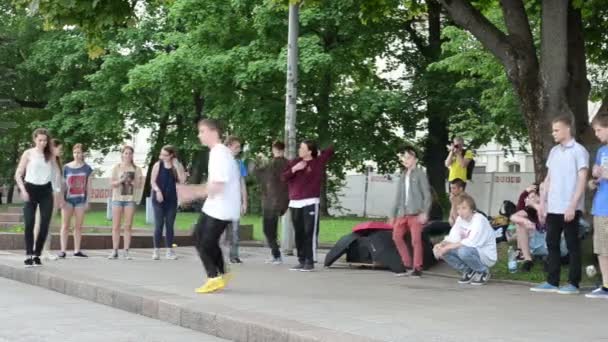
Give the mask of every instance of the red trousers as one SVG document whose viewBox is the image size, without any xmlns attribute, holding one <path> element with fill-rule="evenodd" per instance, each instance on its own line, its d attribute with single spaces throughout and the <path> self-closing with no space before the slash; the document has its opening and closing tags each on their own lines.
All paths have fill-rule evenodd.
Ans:
<svg viewBox="0 0 608 342">
<path fill-rule="evenodd" d="M 423 255 L 422 232 L 424 226 L 418 221 L 418 216 L 404 216 L 402 217 L 396 218 L 393 228 L 393 240 L 404 264 L 406 268 L 413 268 L 417 270 L 422 270 L 423 262 Z M 405 241 L 405 235 L 409 232 L 411 236 L 411 242 L 413 249 L 413 265 L 412 262 L 412 255 Z"/>
</svg>

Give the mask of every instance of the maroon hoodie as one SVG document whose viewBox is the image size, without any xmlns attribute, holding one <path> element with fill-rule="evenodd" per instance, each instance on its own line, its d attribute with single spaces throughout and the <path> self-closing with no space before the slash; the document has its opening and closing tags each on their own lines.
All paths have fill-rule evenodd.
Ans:
<svg viewBox="0 0 608 342">
<path fill-rule="evenodd" d="M 307 167 L 294 173 L 291 170 L 294 165 L 303 160 L 301 158 L 297 158 L 289 162 L 282 174 L 282 178 L 288 185 L 290 200 L 299 200 L 313 198 L 319 198 L 320 196 L 322 182 L 324 178 L 326 165 L 334 153 L 334 149 L 331 145 L 329 148 L 322 150 L 319 156 L 307 162 Z"/>
</svg>

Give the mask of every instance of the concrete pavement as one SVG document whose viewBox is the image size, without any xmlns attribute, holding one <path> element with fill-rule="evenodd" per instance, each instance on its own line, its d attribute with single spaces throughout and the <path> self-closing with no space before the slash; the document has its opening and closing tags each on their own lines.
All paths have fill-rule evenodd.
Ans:
<svg viewBox="0 0 608 342">
<path fill-rule="evenodd" d="M 232 267 L 235 278 L 228 288 L 218 294 L 198 295 L 192 291 L 204 281 L 202 268 L 193 248 L 180 248 L 177 253 L 182 257 L 176 261 L 163 260 L 157 261 L 150 260 L 150 250 L 134 250 L 135 260 L 106 260 L 107 251 L 89 251 L 90 260 L 69 259 L 46 263 L 44 267 L 26 270 L 21 267 L 22 255 L 9 253 L 0 254 L 0 274 L 5 276 L 95 301 L 236 341 L 516 341 L 607 341 L 608 334 L 598 319 L 607 313 L 608 303 L 577 296 L 531 293 L 525 286 L 494 283 L 481 287 L 457 284 L 455 279 L 427 276 L 421 279 L 395 278 L 391 272 L 353 269 L 319 269 L 313 273 L 290 272 L 287 267 L 296 260 L 288 257 L 287 264 L 279 266 L 266 265 L 262 262 L 268 255 L 268 249 L 243 248 L 241 253 L 246 263 Z"/>
<path fill-rule="evenodd" d="M 109 342 L 134 342 L 138 341 L 155 342 L 181 341 L 185 342 L 220 342 L 225 340 L 156 320 L 65 295 L 52 291 L 2 278 L 0 278 L 0 334 L 0 341 L 15 342 Z"/>
</svg>

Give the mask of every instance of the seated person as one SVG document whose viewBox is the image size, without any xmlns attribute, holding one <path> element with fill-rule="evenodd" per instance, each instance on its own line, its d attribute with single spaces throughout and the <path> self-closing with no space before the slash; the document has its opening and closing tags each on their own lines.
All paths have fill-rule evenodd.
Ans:
<svg viewBox="0 0 608 342">
<path fill-rule="evenodd" d="M 451 205 L 448 222 L 444 221 L 433 221 L 426 225 L 423 232 L 429 236 L 445 235 L 448 234 L 458 215 L 457 214 L 456 207 L 455 203 L 458 196 L 462 194 L 465 194 L 466 182 L 461 179 L 457 178 L 450 182 L 450 192 L 449 197 Z"/>
<path fill-rule="evenodd" d="M 540 197 L 538 193 L 538 187 L 534 184 L 526 189 L 520 196 L 518 203 L 518 211 L 509 218 L 516 226 L 516 233 L 518 249 L 521 250 L 523 260 L 522 269 L 528 273 L 533 265 L 533 255 L 544 256 L 548 254 L 548 252 L 545 240 L 546 234 L 546 230 L 545 226 L 540 224 L 538 214 L 538 210 L 540 206 Z"/>
<path fill-rule="evenodd" d="M 518 211 L 509 218 L 516 226 L 516 230 L 517 246 L 521 253 L 520 257 L 523 261 L 522 270 L 526 272 L 530 271 L 533 265 L 533 260 L 535 256 L 540 257 L 548 256 L 548 251 L 546 241 L 546 229 L 545 225 L 541 224 L 538 215 L 538 210 L 540 206 L 540 198 L 537 185 L 533 184 L 522 193 L 518 202 Z M 562 252 L 562 256 L 568 254 L 563 236 L 560 246 Z"/>
<path fill-rule="evenodd" d="M 448 236 L 440 243 L 436 245 L 433 250 L 436 257 L 442 259 L 453 268 L 462 273 L 459 283 L 463 284 L 468 283 L 475 285 L 483 285 L 490 279 L 490 268 L 497 262 L 497 256 L 496 241 L 494 231 L 486 217 L 481 214 L 476 212 L 476 206 L 472 197 L 463 193 L 458 199 L 457 204 L 458 217 Z"/>
</svg>

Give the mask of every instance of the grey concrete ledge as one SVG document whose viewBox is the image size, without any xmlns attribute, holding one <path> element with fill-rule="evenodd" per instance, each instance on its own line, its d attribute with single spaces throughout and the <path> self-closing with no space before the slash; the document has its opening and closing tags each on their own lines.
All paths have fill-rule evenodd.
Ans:
<svg viewBox="0 0 608 342">
<path fill-rule="evenodd" d="M 234 341 L 241 342 L 372 342 L 380 341 L 365 337 L 332 330 L 274 316 L 251 311 L 239 310 L 225 306 L 205 304 L 204 309 L 196 299 L 183 297 L 177 295 L 130 286 L 120 283 L 66 272 L 60 275 L 45 271 L 44 267 L 24 268 L 16 263 L 0 262 L 0 276 L 6 278 L 41 287 L 71 296 L 109 306 L 132 313 L 146 316 L 207 334 Z"/>
</svg>

